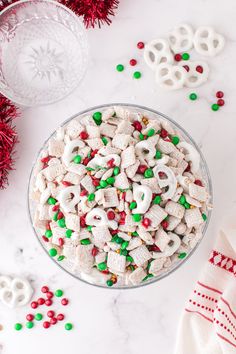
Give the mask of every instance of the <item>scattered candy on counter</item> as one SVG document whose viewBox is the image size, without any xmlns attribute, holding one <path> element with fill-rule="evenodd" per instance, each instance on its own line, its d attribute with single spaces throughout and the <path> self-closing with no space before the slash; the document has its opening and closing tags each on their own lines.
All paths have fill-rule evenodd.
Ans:
<svg viewBox="0 0 236 354">
<path fill-rule="evenodd" d="M 33 313 L 27 313 L 26 318 L 25 328 L 32 329 L 36 325 L 35 321 L 39 322 L 43 320 L 44 317 L 49 319 L 42 322 L 42 327 L 46 329 L 50 328 L 51 325 L 55 325 L 59 322 L 64 321 L 65 315 L 61 313 L 56 314 L 55 310 L 49 310 L 44 314 L 39 312 Z M 62 297 L 64 293 L 62 289 L 57 289 L 54 293 L 50 290 L 48 286 L 42 286 L 41 291 L 45 296 L 47 298 L 39 298 L 31 302 L 31 308 L 36 309 L 40 306 L 45 305 L 50 307 L 53 303 L 51 299 L 55 297 L 60 298 Z M 15 323 L 14 327 L 17 332 L 23 329 L 23 323 Z M 61 305 L 66 306 L 70 301 L 66 298 L 61 299 Z M 71 330 L 74 326 L 70 323 L 66 323 L 64 327 L 67 330 Z M 49 301 L 48 303 L 47 305 L 47 301 Z"/>
<path fill-rule="evenodd" d="M 211 107 L 212 111 L 218 111 L 222 105 L 223 107 L 225 103 L 225 102 L 223 98 L 221 97 L 224 97 L 224 93 L 221 91 L 217 91 L 216 94 L 217 102 L 212 104 L 211 103 Z M 192 101 L 197 100 L 198 96 L 195 92 L 191 92 L 193 93 L 190 93 L 188 97 L 189 97 L 190 101 L 191 99 Z"/>
<path fill-rule="evenodd" d="M 135 71 L 133 74 L 133 78 L 136 79 L 142 78 L 141 77 L 142 75 L 140 71 Z M 125 68 L 123 64 L 119 64 L 116 66 L 116 70 L 119 72 L 120 72 L 124 71 L 124 67 Z M 137 65 L 137 60 L 133 58 L 129 60 L 130 67 L 131 65 L 132 67 Z M 137 48 L 139 49 L 143 49 L 145 46 L 144 42 L 138 42 L 137 44 Z"/>
<path fill-rule="evenodd" d="M 207 209 L 211 207 L 209 203 L 209 193 L 201 171 L 199 154 L 195 148 L 182 137 L 175 127 L 160 117 L 152 117 L 138 109 L 119 106 L 111 106 L 82 117 L 78 117 L 59 129 L 46 145 L 38 160 L 37 168 L 34 173 L 31 198 L 36 202 L 34 224 L 39 237 L 45 236 L 49 242 L 43 242 L 50 256 L 59 262 L 63 256 L 62 267 L 89 282 L 95 284 L 111 286 L 136 285 L 165 271 L 170 266 L 184 258 L 201 238 Z M 55 299 L 47 287 L 43 287 L 42 291 L 46 296 L 45 304 Z M 63 306 L 68 305 L 68 300 L 59 289 L 56 293 Z M 86 139 L 82 136 L 81 131 L 86 132 Z M 53 189 L 48 188 L 53 184 Z"/>
</svg>

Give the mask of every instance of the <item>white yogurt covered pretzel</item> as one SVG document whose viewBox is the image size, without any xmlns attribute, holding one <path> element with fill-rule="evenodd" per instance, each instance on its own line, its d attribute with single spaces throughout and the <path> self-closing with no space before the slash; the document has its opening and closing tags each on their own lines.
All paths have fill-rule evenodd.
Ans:
<svg viewBox="0 0 236 354">
<path fill-rule="evenodd" d="M 187 24 L 181 24 L 177 26 L 169 33 L 168 38 L 170 46 L 174 53 L 180 53 L 185 52 L 189 50 L 193 47 L 193 42 L 194 34 L 193 30 L 191 26 Z"/>
<path fill-rule="evenodd" d="M 186 70 L 180 66 L 176 65 L 171 65 L 167 63 L 162 63 L 156 67 L 155 73 L 155 77 L 157 82 L 160 86 L 161 87 L 167 90 L 174 90 L 179 89 L 183 87 L 186 79 L 187 73 L 186 75 Z"/>
<path fill-rule="evenodd" d="M 193 146 L 182 138 L 174 125 L 160 117 L 132 108 L 118 106 L 96 112 L 92 115 L 76 117 L 76 123 L 69 122 L 56 137 L 61 144 L 57 144 L 51 139 L 39 158 L 49 157 L 47 163 L 38 163 L 35 170 L 31 196 L 36 204 L 34 219 L 34 226 L 38 234 L 43 240 L 50 255 L 60 262 L 65 269 L 87 281 L 98 285 L 117 286 L 134 286 L 146 281 L 150 278 L 168 271 L 175 263 L 182 260 L 199 241 L 207 215 L 210 196 L 201 173 L 200 155 Z M 96 123 L 95 116 L 102 121 Z"/>
<path fill-rule="evenodd" d="M 184 81 L 184 86 L 191 88 L 197 87 L 201 85 L 207 81 L 208 80 L 209 72 L 209 67 L 207 63 L 202 61 L 186 61 L 182 61 L 178 64 L 183 67 L 187 67 L 186 73 L 185 83 Z M 197 68 L 201 67 L 201 71 L 198 71 Z"/>
<path fill-rule="evenodd" d="M 33 290 L 30 284 L 27 279 L 24 279 L 19 277 L 11 278 L 7 276 L 2 275 L 1 277 L 0 275 L 0 301 L 5 305 L 11 308 L 15 308 L 26 305 L 30 300 L 32 296 L 33 292 Z"/>
<path fill-rule="evenodd" d="M 173 61 L 173 56 L 171 53 L 168 41 L 164 39 L 154 39 L 146 44 L 145 46 L 144 53 L 144 59 L 149 67 L 154 70 L 155 70 L 158 65 L 162 63 L 168 63 L 172 64 L 174 60 Z"/>
<path fill-rule="evenodd" d="M 225 44 L 225 40 L 223 36 L 222 35 L 217 33 L 212 27 L 208 26 L 202 26 L 197 29 L 194 36 L 194 47 L 197 52 L 202 55 L 210 56 L 214 56 L 216 55 L 223 50 Z"/>
</svg>

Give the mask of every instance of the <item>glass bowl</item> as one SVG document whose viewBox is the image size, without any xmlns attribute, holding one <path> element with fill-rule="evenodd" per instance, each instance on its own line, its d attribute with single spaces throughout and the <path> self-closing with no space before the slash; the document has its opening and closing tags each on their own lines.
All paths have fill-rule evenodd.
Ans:
<svg viewBox="0 0 236 354">
<path fill-rule="evenodd" d="M 88 58 L 88 46 L 85 31 L 81 22 L 77 16 L 67 8 L 56 1 L 47 1 L 36 0 L 32 1 L 21 1 L 14 3 L 3 10 L 0 15 L 0 92 L 13 101 L 24 106 L 32 106 L 48 104 L 62 99 L 75 89 L 84 75 L 87 66 Z"/>
<path fill-rule="evenodd" d="M 212 184 L 208 168 L 205 160 L 198 146 L 186 131 L 176 122 L 160 112 L 142 106 L 130 104 L 114 103 L 116 104 L 109 104 L 93 107 L 74 115 L 68 119 L 61 125 L 62 127 L 66 125 L 75 118 L 82 117 L 89 115 L 96 111 L 102 112 L 108 108 L 114 106 L 121 106 L 135 112 L 140 112 L 144 115 L 153 118 L 166 121 L 172 124 L 178 135 L 195 147 L 200 156 L 200 171 L 210 196 L 209 203 L 211 205 L 213 200 L 212 197 Z M 179 259 L 163 272 L 159 275 L 153 277 L 138 285 L 114 285 L 111 289 L 123 289 L 141 287 L 155 282 L 165 277 L 181 266 L 185 262 L 189 259 L 198 246 L 206 232 L 211 216 L 211 208 L 206 211 L 207 219 L 202 230 L 202 237 L 190 251 L 184 259 Z M 49 139 L 53 137 L 56 133 L 56 130 L 45 142 L 38 154 L 30 174 L 28 193 L 28 208 L 30 220 L 35 234 L 43 248 L 48 253 L 47 243 L 42 241 L 42 233 L 35 229 L 33 222 L 36 204 L 37 203 L 31 200 L 30 195 L 34 183 L 35 175 L 37 168 L 37 162 L 41 156 L 41 152 L 44 150 L 48 143 Z M 58 262 L 56 259 L 52 258 L 55 263 L 60 267 L 76 278 L 91 285 L 108 288 L 106 285 L 94 284 L 87 280 L 86 277 L 81 277 L 80 273 L 75 270 L 71 271 L 71 266 L 70 262 Z"/>
</svg>

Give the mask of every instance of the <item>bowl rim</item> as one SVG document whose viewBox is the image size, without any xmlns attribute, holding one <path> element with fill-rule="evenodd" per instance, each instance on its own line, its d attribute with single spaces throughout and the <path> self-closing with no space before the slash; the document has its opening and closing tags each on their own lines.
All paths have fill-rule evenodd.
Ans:
<svg viewBox="0 0 236 354">
<path fill-rule="evenodd" d="M 102 285 L 91 283 L 66 269 L 58 262 L 54 258 L 49 255 L 47 250 L 44 246 L 37 233 L 33 225 L 33 215 L 31 215 L 30 200 L 30 189 L 32 181 L 35 165 L 39 158 L 41 152 L 47 144 L 50 139 L 55 135 L 56 131 L 59 127 L 63 127 L 72 120 L 79 116 L 86 114 L 86 113 L 100 109 L 108 108 L 116 106 L 127 107 L 139 109 L 148 111 L 150 113 L 157 115 L 171 123 L 180 130 L 180 132 L 186 135 L 198 152 L 201 158 L 201 161 L 204 167 L 207 180 L 208 191 L 210 197 L 209 202 L 213 205 L 213 191 L 212 182 L 208 166 L 205 159 L 203 154 L 193 138 L 189 134 L 181 125 L 171 118 L 164 114 L 156 110 L 140 105 L 136 104 L 124 103 L 109 103 L 105 104 L 94 106 L 79 112 L 71 116 L 61 123 L 50 135 L 44 142 L 33 161 L 30 173 L 28 182 L 27 195 L 27 206 L 28 216 L 30 220 L 31 226 L 35 235 L 37 239 L 44 251 L 52 261 L 67 273 L 74 278 L 86 284 L 94 286 L 101 289 L 123 290 L 123 289 L 127 290 L 139 288 L 153 284 L 157 282 L 166 277 L 177 270 L 181 266 L 190 258 L 199 246 L 206 233 L 211 219 L 212 213 L 212 208 L 208 210 L 208 216 L 203 228 L 202 232 L 202 236 L 195 246 L 189 252 L 186 257 L 177 263 L 174 264 L 173 268 L 171 268 L 166 272 L 163 273 L 137 285 L 128 286 L 110 287 Z"/>
<path fill-rule="evenodd" d="M 57 1 L 49 0 L 19 0 L 17 1 L 12 3 L 7 6 L 1 11 L 0 12 L 0 22 L 1 20 L 1 16 L 8 11 L 20 4 L 26 3 L 29 4 L 31 3 L 35 5 L 38 3 L 47 3 L 51 5 L 55 8 L 60 7 L 66 11 L 72 16 L 74 17 L 80 26 L 83 33 L 84 40 L 86 47 L 85 58 L 86 56 L 86 61 L 88 61 L 89 53 L 89 48 L 88 37 L 82 22 L 79 17 L 70 9 L 66 6 Z M 63 96 L 62 98 L 58 98 L 52 101 L 46 102 L 47 103 L 30 104 L 22 103 L 20 100 L 16 99 L 10 94 L 4 90 L 2 90 L 2 86 L 0 83 L 0 93 L 7 97 L 7 98 L 11 100 L 16 104 L 23 107 L 30 107 L 28 108 L 34 107 L 38 107 L 50 105 L 63 100 L 63 99 L 67 97 L 73 92 L 77 89 L 80 83 L 84 78 L 88 68 L 88 63 L 84 68 L 80 79 L 74 88 Z"/>
</svg>

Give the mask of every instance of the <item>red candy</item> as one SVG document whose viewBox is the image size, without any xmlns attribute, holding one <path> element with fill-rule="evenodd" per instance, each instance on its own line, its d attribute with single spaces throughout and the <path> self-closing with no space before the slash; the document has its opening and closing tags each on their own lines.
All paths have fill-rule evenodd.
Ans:
<svg viewBox="0 0 236 354">
<path fill-rule="evenodd" d="M 138 121 L 134 121 L 133 124 L 132 124 L 135 129 L 136 130 L 141 131 L 142 129 L 142 124 Z"/>
<path fill-rule="evenodd" d="M 82 161 L 85 166 L 87 166 L 88 162 L 89 163 L 90 160 L 87 156 L 86 159 L 85 157 L 83 161 Z"/>
<path fill-rule="evenodd" d="M 62 184 L 67 187 L 72 186 L 72 183 L 67 181 L 62 181 Z"/>
<path fill-rule="evenodd" d="M 48 163 L 50 159 L 50 156 L 48 156 L 41 159 L 42 164 L 43 163 Z"/>
<path fill-rule="evenodd" d="M 143 49 L 145 45 L 144 42 L 141 41 L 137 43 L 137 48 L 139 49 Z"/>
<path fill-rule="evenodd" d="M 118 229 L 114 230 L 110 230 L 110 232 L 112 236 L 116 235 L 119 231 Z"/>
<path fill-rule="evenodd" d="M 165 129 L 161 129 L 160 136 L 164 139 L 168 137 L 168 133 Z"/>
<path fill-rule="evenodd" d="M 31 302 L 31 308 L 36 309 L 38 307 L 38 303 L 36 301 L 32 301 L 34 302 Z"/>
<path fill-rule="evenodd" d="M 49 240 L 46 236 L 42 236 L 43 241 L 45 242 L 49 242 Z"/>
<path fill-rule="evenodd" d="M 121 219 L 125 219 L 126 217 L 126 213 L 123 211 L 121 211 L 119 215 L 120 215 Z"/>
<path fill-rule="evenodd" d="M 26 318 L 28 322 L 29 321 L 33 321 L 34 319 L 34 315 L 30 314 L 27 314 Z"/>
<path fill-rule="evenodd" d="M 80 134 L 80 138 L 83 140 L 89 139 L 88 138 L 89 136 L 87 132 L 86 131 L 82 131 Z"/>
<path fill-rule="evenodd" d="M 217 103 L 219 106 L 223 106 L 225 103 L 226 102 L 222 99 L 219 99 L 218 98 Z"/>
<path fill-rule="evenodd" d="M 50 221 L 47 221 L 46 226 L 46 230 L 51 230 Z"/>
<path fill-rule="evenodd" d="M 46 293 L 46 297 L 49 299 L 50 299 L 54 296 L 53 292 L 49 291 Z"/>
<path fill-rule="evenodd" d="M 85 217 L 87 216 L 83 215 L 80 217 L 80 226 L 84 228 L 85 226 L 86 228 L 86 224 Z"/>
<path fill-rule="evenodd" d="M 97 247 L 93 247 L 92 251 L 91 252 L 92 256 L 96 257 L 95 256 L 99 253 L 99 251 Z"/>
<path fill-rule="evenodd" d="M 53 318 L 55 316 L 55 312 L 51 310 L 47 312 L 47 315 L 49 318 Z"/>
<path fill-rule="evenodd" d="M 93 157 L 98 153 L 98 149 L 96 149 L 91 152 L 91 157 Z"/>
<path fill-rule="evenodd" d="M 182 59 L 182 55 L 180 54 L 175 54 L 174 58 L 176 62 L 177 61 L 181 61 Z"/>
<path fill-rule="evenodd" d="M 156 252 L 160 252 L 160 251 L 159 247 L 154 244 L 150 246 L 149 249 L 151 251 Z"/>
<path fill-rule="evenodd" d="M 115 213 L 114 212 L 110 210 L 110 211 L 107 212 L 108 221 L 109 220 L 114 220 L 115 218 Z"/>
<path fill-rule="evenodd" d="M 58 241 L 60 247 L 62 247 L 64 245 L 64 241 L 63 238 L 59 238 Z"/>
<path fill-rule="evenodd" d="M 52 209 L 53 213 L 54 212 L 58 211 L 59 207 L 59 204 L 55 205 L 54 205 Z M 63 183 L 63 182 L 62 181 L 62 183 Z"/>
<path fill-rule="evenodd" d="M 225 94 L 221 91 L 217 91 L 216 94 L 217 99 L 218 98 L 222 98 L 224 95 Z"/>
<path fill-rule="evenodd" d="M 163 222 L 162 220 L 161 226 L 164 228 L 162 229 L 166 229 L 168 227 L 169 223 L 165 220 Z"/>
<path fill-rule="evenodd" d="M 46 307 L 47 306 L 51 306 L 52 304 L 53 303 L 51 299 L 47 299 L 45 302 Z"/>
<path fill-rule="evenodd" d="M 50 289 L 46 286 L 43 286 L 41 289 L 42 294 L 43 293 L 47 293 L 49 290 Z"/>
<path fill-rule="evenodd" d="M 148 218 L 144 218 L 142 221 L 142 225 L 145 227 L 149 227 L 151 224 L 151 220 Z"/>
<path fill-rule="evenodd" d="M 45 304 L 45 299 L 43 298 L 39 298 L 37 301 L 38 305 L 42 305 Z"/>
<path fill-rule="evenodd" d="M 46 321 L 44 323 L 43 321 L 43 326 L 46 330 L 47 329 L 50 327 L 50 322 Z"/>
<path fill-rule="evenodd" d="M 131 66 L 135 66 L 137 64 L 137 60 L 135 59 L 131 59 L 130 62 L 129 62 Z"/>
<path fill-rule="evenodd" d="M 100 185 L 100 183 L 98 179 L 93 179 L 92 184 L 96 187 Z"/>
<path fill-rule="evenodd" d="M 201 180 L 197 180 L 199 179 L 195 180 L 195 182 L 194 183 L 199 186 L 203 186 Z"/>
<path fill-rule="evenodd" d="M 50 324 L 55 325 L 57 322 L 57 318 L 51 318 L 50 320 Z"/>
<path fill-rule="evenodd" d="M 84 189 L 84 190 L 81 191 L 80 196 L 86 196 L 88 193 L 88 191 Z"/>
<path fill-rule="evenodd" d="M 188 73 L 190 69 L 188 65 L 183 65 L 183 67 Z"/>
<path fill-rule="evenodd" d="M 107 166 L 111 168 L 115 166 L 114 164 L 115 160 L 113 158 L 107 162 Z"/>
<path fill-rule="evenodd" d="M 66 298 L 64 298 L 61 300 L 61 304 L 64 306 L 66 306 L 69 302 L 70 301 Z"/>
<path fill-rule="evenodd" d="M 199 65 L 196 67 L 196 71 L 200 73 L 203 73 L 203 67 Z"/>
<path fill-rule="evenodd" d="M 59 220 L 63 218 L 64 216 L 65 215 L 61 212 L 59 212 L 57 216 L 58 221 Z"/>
<path fill-rule="evenodd" d="M 58 314 L 57 317 L 58 322 L 59 321 L 63 321 L 65 317 L 63 314 Z"/>
<path fill-rule="evenodd" d="M 139 165 L 137 172 L 137 173 L 144 174 L 144 173 L 147 169 L 147 166 L 143 165 Z"/>
</svg>

